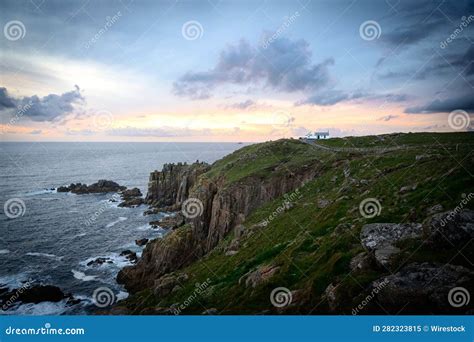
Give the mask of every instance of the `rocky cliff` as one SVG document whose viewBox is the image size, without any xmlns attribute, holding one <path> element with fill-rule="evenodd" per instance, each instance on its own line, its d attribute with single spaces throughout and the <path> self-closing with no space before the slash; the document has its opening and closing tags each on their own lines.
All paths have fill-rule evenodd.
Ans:
<svg viewBox="0 0 474 342">
<path fill-rule="evenodd" d="M 147 202 L 156 207 L 164 207 L 178 209 L 187 198 L 197 205 L 197 215 L 186 214 L 187 207 L 182 209 L 186 219 L 187 226 L 174 231 L 163 239 L 153 241 L 146 246 L 141 259 L 136 265 L 125 268 L 120 272 L 117 279 L 130 291 L 135 292 L 154 285 L 155 280 L 167 273 L 175 271 L 208 253 L 236 227 L 241 226 L 248 214 L 263 204 L 294 190 L 315 177 L 324 167 L 318 160 L 314 159 L 292 171 L 283 162 L 259 175 L 251 175 L 232 182 L 225 175 L 218 172 L 214 175 L 204 173 L 212 168 L 204 164 L 166 164 L 161 172 L 156 171 L 151 174 Z"/>
<path fill-rule="evenodd" d="M 146 202 L 155 208 L 161 208 L 168 207 L 168 209 L 174 210 L 178 209 L 186 198 L 190 188 L 196 183 L 198 176 L 209 170 L 209 164 L 196 162 L 190 165 L 185 163 L 171 164 L 164 164 L 162 171 L 155 171 L 150 174 L 148 186 L 148 192 L 146 198 Z"/>
</svg>

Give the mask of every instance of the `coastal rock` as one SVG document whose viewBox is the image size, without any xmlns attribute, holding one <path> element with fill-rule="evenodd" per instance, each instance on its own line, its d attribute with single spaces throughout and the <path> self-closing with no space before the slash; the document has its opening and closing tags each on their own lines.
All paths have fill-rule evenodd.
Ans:
<svg viewBox="0 0 474 342">
<path fill-rule="evenodd" d="M 149 204 L 156 208 L 161 208 L 165 207 L 170 208 L 179 209 L 183 201 L 186 200 L 190 188 L 196 183 L 198 176 L 209 170 L 210 166 L 206 163 L 201 163 L 197 162 L 190 165 L 185 163 L 171 164 L 165 164 L 162 169 L 162 171 L 155 171 L 150 174 L 148 186 L 148 192 L 145 201 Z"/>
<path fill-rule="evenodd" d="M 455 300 L 454 296 L 449 294 L 452 289 L 459 287 L 463 288 L 472 294 L 474 290 L 474 272 L 462 266 L 457 266 L 449 264 L 425 263 L 412 263 L 404 267 L 397 273 L 379 279 L 371 283 L 368 293 L 372 293 L 375 297 L 372 302 L 377 301 L 384 309 L 384 313 L 397 314 L 408 312 L 412 314 L 464 313 L 473 308 L 473 303 L 466 302 L 464 306 L 454 307 L 451 302 Z M 372 308 L 376 312 L 381 310 L 379 306 L 375 304 Z M 369 312 L 372 310 L 368 308 Z"/>
<path fill-rule="evenodd" d="M 90 185 L 79 183 L 74 184 L 73 182 L 70 186 L 62 186 L 57 188 L 57 192 L 71 192 L 77 194 L 100 193 L 116 192 L 127 189 L 125 186 L 121 186 L 117 183 L 109 180 L 99 180 L 99 181 Z"/>
<path fill-rule="evenodd" d="M 137 262 L 138 258 L 136 253 L 130 250 L 125 250 L 120 253 L 120 256 L 123 256 L 130 261 L 130 262 L 135 263 Z"/>
<path fill-rule="evenodd" d="M 422 234 L 422 225 L 417 223 L 398 224 L 394 223 L 375 223 L 371 224 L 367 224 L 363 226 L 360 235 L 362 245 L 368 252 L 373 254 L 378 264 L 385 266 L 389 266 L 391 256 L 399 252 L 401 250 L 394 246 L 397 242 L 410 238 L 419 238 Z"/>
<path fill-rule="evenodd" d="M 184 216 L 179 212 L 175 214 L 175 215 L 163 217 L 162 219 L 155 221 L 150 222 L 150 225 L 154 228 L 160 227 L 166 229 L 175 229 L 183 225 L 185 222 Z"/>
<path fill-rule="evenodd" d="M 178 275 L 168 275 L 160 278 L 155 281 L 154 288 L 154 294 L 159 297 L 165 296 L 173 291 L 176 287 L 181 285 L 184 282 L 188 280 L 188 275 L 183 273 Z"/>
<path fill-rule="evenodd" d="M 87 265 L 88 266 L 99 266 L 105 263 L 113 263 L 111 259 L 106 257 L 99 257 L 95 259 L 88 262 Z"/>
<path fill-rule="evenodd" d="M 43 302 L 58 302 L 69 297 L 64 294 L 59 287 L 48 285 L 33 285 L 28 287 L 27 286 L 17 289 L 15 289 L 0 296 L 0 300 L 5 303 L 12 300 L 24 303 L 32 303 L 37 304 Z"/>
<path fill-rule="evenodd" d="M 147 244 L 149 240 L 146 238 L 142 238 L 144 239 L 139 239 L 135 240 L 136 245 L 141 246 L 143 246 Z"/>
<path fill-rule="evenodd" d="M 142 194 L 140 190 L 137 188 L 131 188 L 133 189 L 128 189 L 123 191 L 120 193 L 123 201 L 117 206 L 122 207 L 135 207 L 140 205 L 144 203 L 144 199 L 142 198 Z"/>
<path fill-rule="evenodd" d="M 466 209 L 458 211 L 454 210 L 441 213 L 434 215 L 424 222 L 423 227 L 424 233 L 428 236 L 427 243 L 434 248 L 451 248 L 454 246 L 462 246 L 470 241 L 474 236 L 474 211 Z"/>
<path fill-rule="evenodd" d="M 190 229 L 184 226 L 168 233 L 165 238 L 153 240 L 146 245 L 141 257 L 135 266 L 128 266 L 124 268 L 118 273 L 117 278 L 118 282 L 125 285 L 126 289 L 132 292 L 135 292 L 145 288 L 150 288 L 154 286 L 154 281 L 164 275 L 189 264 L 191 261 L 195 260 L 195 254 L 197 250 L 194 245 L 195 241 L 192 237 Z"/>
</svg>

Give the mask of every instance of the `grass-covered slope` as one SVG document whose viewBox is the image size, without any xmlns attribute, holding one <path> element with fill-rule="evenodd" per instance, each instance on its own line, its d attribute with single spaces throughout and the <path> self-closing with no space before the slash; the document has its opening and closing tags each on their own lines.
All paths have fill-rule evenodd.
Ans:
<svg viewBox="0 0 474 342">
<path fill-rule="evenodd" d="M 373 222 L 423 222 L 432 206 L 440 204 L 446 210 L 455 208 L 466 194 L 474 192 L 474 133 L 430 134 L 423 133 L 327 140 L 321 143 L 327 146 L 369 148 L 403 145 L 403 149 L 384 152 L 335 152 L 326 150 L 295 140 L 288 140 L 252 145 L 239 150 L 215 163 L 205 177 L 224 177 L 229 184 L 250 177 L 267 177 L 270 172 L 288 172 L 316 160 L 324 165 L 324 172 L 289 196 L 279 198 L 255 210 L 244 222 L 244 233 L 238 237 L 233 233 L 208 255 L 176 273 L 187 275 L 180 278 L 179 285 L 165 296 L 156 297 L 151 289 L 135 294 L 121 305 L 134 313 L 158 313 L 160 309 L 187 303 L 181 313 L 198 314 L 211 308 L 222 314 L 269 313 L 278 311 L 270 302 L 270 292 L 277 287 L 286 287 L 294 292 L 293 303 L 285 313 L 329 313 L 325 292 L 329 284 L 338 284 L 348 301 L 346 307 L 351 308 L 354 304 L 349 300 L 366 289 L 370 282 L 384 274 L 384 270 L 369 268 L 353 272 L 350 267 L 350 260 L 363 251 L 359 236 L 362 225 Z M 405 241 L 394 263 L 395 270 L 412 261 L 436 261 L 472 267 L 469 260 L 474 260 L 474 249 L 472 244 L 460 252 L 448 246 L 442 251 L 433 251 L 416 241 Z M 369 219 L 360 214 L 359 205 L 365 198 L 376 198 L 382 206 L 379 215 Z M 270 270 L 268 277 L 249 283 L 249 274 L 265 267 Z M 196 283 L 211 284 L 196 296 Z M 474 209 L 474 200 L 465 206 Z"/>
</svg>

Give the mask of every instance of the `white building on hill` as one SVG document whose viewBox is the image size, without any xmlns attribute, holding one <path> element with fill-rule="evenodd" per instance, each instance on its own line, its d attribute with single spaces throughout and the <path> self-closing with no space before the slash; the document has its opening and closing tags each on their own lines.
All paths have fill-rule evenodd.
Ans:
<svg viewBox="0 0 474 342">
<path fill-rule="evenodd" d="M 316 140 L 325 139 L 329 137 L 329 132 L 310 132 L 302 139 L 312 140 Z"/>
</svg>

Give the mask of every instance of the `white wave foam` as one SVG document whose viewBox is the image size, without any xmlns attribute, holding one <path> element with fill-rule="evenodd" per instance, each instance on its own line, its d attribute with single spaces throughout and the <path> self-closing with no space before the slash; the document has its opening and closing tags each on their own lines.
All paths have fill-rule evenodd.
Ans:
<svg viewBox="0 0 474 342">
<path fill-rule="evenodd" d="M 143 225 L 142 225 L 136 228 L 136 230 L 140 231 L 144 231 L 152 229 L 151 225 L 147 224 Z"/>
<path fill-rule="evenodd" d="M 97 279 L 97 276 L 89 276 L 84 273 L 84 272 L 79 271 L 72 269 L 74 270 L 71 270 L 75 279 L 81 280 L 85 282 L 88 281 L 92 281 Z"/>
<path fill-rule="evenodd" d="M 57 193 L 57 190 L 55 189 L 43 189 L 41 190 L 33 191 L 23 194 L 23 196 L 34 196 L 38 195 L 47 194 Z"/>
<path fill-rule="evenodd" d="M 0 254 L 6 254 L 10 253 L 10 250 L 6 249 L 0 249 Z"/>
<path fill-rule="evenodd" d="M 127 217 L 120 217 L 116 220 L 111 222 L 106 225 L 106 228 L 109 228 L 115 225 L 120 222 L 127 220 Z"/>
<path fill-rule="evenodd" d="M 129 293 L 124 291 L 120 291 L 116 296 L 117 301 L 123 300 L 127 298 L 128 298 L 129 294 Z"/>
<path fill-rule="evenodd" d="M 102 263 L 102 264 L 97 266 L 93 266 L 95 268 L 99 267 L 103 269 L 111 268 L 115 269 L 120 268 L 131 265 L 132 263 L 124 256 L 120 256 L 119 253 L 108 253 L 110 254 L 102 255 L 98 256 L 89 258 L 84 261 L 80 262 L 80 265 L 85 267 L 90 268 L 91 266 L 87 266 L 88 263 L 99 258 L 104 258 L 111 261 L 111 263 L 107 262 Z"/>
<path fill-rule="evenodd" d="M 0 277 L 0 285 L 8 287 L 10 289 L 19 288 L 27 281 L 32 279 L 29 279 L 29 273 L 24 272 L 26 273 L 21 273 L 13 275 L 5 276 Z"/>
<path fill-rule="evenodd" d="M 32 303 L 22 304 L 10 310 L 5 311 L 1 312 L 6 315 L 35 315 L 33 316 L 42 315 L 58 315 L 62 314 L 66 311 L 67 307 L 67 299 L 59 302 L 43 302 L 36 304 Z"/>
<path fill-rule="evenodd" d="M 53 254 L 44 253 L 34 252 L 29 252 L 25 254 L 29 256 L 41 257 L 50 258 L 55 260 L 60 261 L 65 257 L 61 256 L 57 256 Z"/>
</svg>

